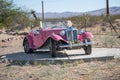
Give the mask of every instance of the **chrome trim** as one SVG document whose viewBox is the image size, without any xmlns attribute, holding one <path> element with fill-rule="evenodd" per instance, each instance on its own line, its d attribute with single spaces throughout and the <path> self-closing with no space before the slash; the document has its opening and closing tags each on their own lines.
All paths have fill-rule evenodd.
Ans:
<svg viewBox="0 0 120 80">
<path fill-rule="evenodd" d="M 76 44 L 78 40 L 77 36 L 78 34 L 78 30 L 75 28 L 69 28 L 64 32 L 66 32 L 67 40 L 69 41 L 69 45 L 72 44 L 71 41 L 74 41 Z"/>
<path fill-rule="evenodd" d="M 73 39 L 75 43 L 78 43 L 78 39 L 77 34 L 78 36 L 78 31 L 77 30 L 73 30 Z"/>
<path fill-rule="evenodd" d="M 58 46 L 61 48 L 65 48 L 70 47 L 70 48 L 75 47 L 83 46 L 87 46 L 93 44 L 93 42 L 87 42 L 87 43 L 75 44 L 62 45 Z"/>
</svg>

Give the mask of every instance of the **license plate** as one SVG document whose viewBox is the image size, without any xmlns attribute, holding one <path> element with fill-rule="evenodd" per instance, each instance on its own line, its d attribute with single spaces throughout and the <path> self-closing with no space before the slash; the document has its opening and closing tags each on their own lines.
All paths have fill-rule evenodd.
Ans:
<svg viewBox="0 0 120 80">
<path fill-rule="evenodd" d="M 80 42 L 82 41 L 78 40 L 78 44 L 82 43 Z"/>
<path fill-rule="evenodd" d="M 75 43 L 73 39 L 71 42 L 73 45 Z"/>
</svg>

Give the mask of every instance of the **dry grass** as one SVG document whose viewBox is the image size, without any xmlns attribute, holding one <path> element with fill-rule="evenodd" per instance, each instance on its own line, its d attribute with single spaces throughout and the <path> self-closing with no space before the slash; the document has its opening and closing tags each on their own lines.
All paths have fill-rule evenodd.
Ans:
<svg viewBox="0 0 120 80">
<path fill-rule="evenodd" d="M 94 38 L 91 40 L 95 41 L 96 44 L 92 46 L 94 47 L 107 48 L 120 48 L 120 39 L 118 38 L 116 37 L 118 36 L 106 35 L 94 35 Z"/>
<path fill-rule="evenodd" d="M 53 64 L 43 65 L 42 64 L 31 66 L 17 66 L 13 65 L 8 67 L 9 66 L 5 66 L 2 62 L 0 65 L 0 80 L 119 80 L 120 78 L 120 65 L 119 60 L 114 60 L 110 61 L 97 61 L 89 62 L 85 62 L 77 61 L 79 62 L 68 63 L 52 65 Z"/>
</svg>

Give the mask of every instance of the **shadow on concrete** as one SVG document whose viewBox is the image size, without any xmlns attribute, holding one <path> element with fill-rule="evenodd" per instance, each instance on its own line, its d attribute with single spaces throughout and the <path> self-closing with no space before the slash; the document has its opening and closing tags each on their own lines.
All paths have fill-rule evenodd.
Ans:
<svg viewBox="0 0 120 80">
<path fill-rule="evenodd" d="M 38 60 L 51 59 L 52 58 L 50 52 L 48 51 L 38 51 L 31 53 L 27 54 L 23 52 L 20 52 L 12 53 L 4 55 L 4 57 L 5 55 L 7 59 L 16 60 Z M 83 56 L 86 54 L 82 53 L 84 54 L 79 53 L 81 54 L 67 54 L 63 52 L 57 52 L 57 54 L 55 58 L 64 58 L 69 57 L 73 56 L 72 57 L 79 56 Z"/>
<path fill-rule="evenodd" d="M 96 57 L 92 57 L 92 55 L 85 55 L 84 53 L 76 54 L 68 54 L 61 52 L 57 52 L 57 57 L 53 58 L 52 59 L 51 55 L 49 51 L 38 51 L 33 53 L 27 54 L 23 52 L 20 52 L 12 53 L 4 55 L 2 56 L 5 56 L 4 60 L 7 64 L 7 62 L 11 64 L 16 64 L 14 65 L 19 64 L 17 65 L 21 64 L 19 65 L 23 64 L 21 65 L 28 64 L 37 64 L 35 63 L 40 64 L 50 64 L 48 63 L 52 64 L 50 63 L 54 64 L 58 63 L 62 64 L 61 63 L 63 64 L 65 62 L 72 62 L 82 60 L 85 62 L 92 61 L 103 61 L 110 60 L 114 58 L 113 56 L 101 56 L 97 57 L 96 55 Z"/>
<path fill-rule="evenodd" d="M 6 58 L 13 60 L 40 60 L 45 59 L 52 58 L 50 52 L 48 51 L 39 51 L 35 52 L 27 54 L 23 52 L 20 52 L 12 53 L 4 55 L 5 57 L 6 55 Z M 61 52 L 57 52 L 57 54 L 56 58 L 59 57 L 59 58 L 68 57 L 68 55 L 64 53 Z"/>
</svg>

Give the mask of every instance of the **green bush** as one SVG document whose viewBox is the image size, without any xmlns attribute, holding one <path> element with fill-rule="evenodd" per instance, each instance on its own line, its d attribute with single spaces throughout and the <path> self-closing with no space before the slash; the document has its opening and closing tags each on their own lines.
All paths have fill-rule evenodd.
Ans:
<svg viewBox="0 0 120 80">
<path fill-rule="evenodd" d="M 4 27 L 10 30 L 13 29 L 13 30 L 18 29 L 18 30 L 22 29 L 27 26 L 30 25 L 30 19 L 28 15 L 28 12 L 25 11 L 20 8 L 17 8 L 13 5 L 12 0 L 0 0 L 0 28 L 4 28 Z"/>
</svg>

